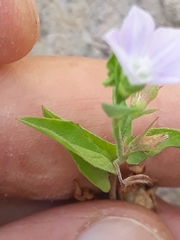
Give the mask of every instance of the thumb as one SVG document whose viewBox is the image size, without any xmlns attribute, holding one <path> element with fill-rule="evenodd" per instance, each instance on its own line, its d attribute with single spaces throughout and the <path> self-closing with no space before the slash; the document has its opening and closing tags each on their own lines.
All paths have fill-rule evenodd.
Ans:
<svg viewBox="0 0 180 240">
<path fill-rule="evenodd" d="M 9 239 L 7 240 L 19 239 L 23 240 L 27 239 L 27 235 L 30 239 L 57 240 L 55 239 L 64 240 L 110 240 L 108 239 L 119 240 L 135 239 L 142 240 L 161 240 L 159 239 L 168 240 L 173 240 L 173 237 L 168 229 L 158 216 L 158 215 L 142 207 L 123 202 L 103 201 L 94 201 L 92 202 L 80 203 L 63 206 L 52 209 L 46 211 L 4 226 L 0 230 L 0 239 L 2 240 Z"/>
<path fill-rule="evenodd" d="M 39 22 L 36 7 L 34 0 L 1 0 L 0 3 L 0 23 L 1 21 L 0 28 L 0 64 L 9 63 L 16 61 L 27 55 L 29 51 L 30 51 L 37 40 L 39 33 Z"/>
<path fill-rule="evenodd" d="M 120 202 L 122 203 L 112 203 L 105 204 L 104 207 L 105 211 L 101 213 L 101 217 L 93 220 L 91 224 L 86 227 L 77 240 L 107 240 L 111 239 L 116 240 L 122 240 L 133 239 L 144 240 L 144 239 L 148 240 L 173 239 L 172 235 L 170 234 L 165 226 L 157 216 L 157 215 L 141 207 Z"/>
</svg>

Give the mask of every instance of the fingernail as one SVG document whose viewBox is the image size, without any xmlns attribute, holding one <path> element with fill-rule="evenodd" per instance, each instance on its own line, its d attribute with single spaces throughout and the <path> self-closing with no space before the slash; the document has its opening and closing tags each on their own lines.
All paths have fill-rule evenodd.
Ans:
<svg viewBox="0 0 180 240">
<path fill-rule="evenodd" d="M 136 239 L 157 240 L 161 238 L 156 234 L 155 229 L 154 231 L 141 223 L 133 219 L 122 217 L 110 216 L 112 217 L 107 217 L 98 221 L 94 223 L 90 226 L 85 229 L 79 237 L 78 240 L 111 240 L 111 239 L 115 240 L 119 240 Z"/>
</svg>

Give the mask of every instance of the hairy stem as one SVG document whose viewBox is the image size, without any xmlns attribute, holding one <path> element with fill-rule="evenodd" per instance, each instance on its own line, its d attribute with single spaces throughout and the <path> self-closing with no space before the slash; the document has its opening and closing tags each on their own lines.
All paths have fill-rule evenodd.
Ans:
<svg viewBox="0 0 180 240">
<path fill-rule="evenodd" d="M 112 126 L 113 124 L 113 133 L 116 140 L 117 154 L 117 158 L 113 163 L 117 173 L 118 177 L 119 180 L 121 185 L 125 185 L 124 184 L 122 177 L 122 176 L 119 165 L 124 161 L 123 152 L 123 144 L 120 128 L 119 119 L 113 119 Z"/>
</svg>

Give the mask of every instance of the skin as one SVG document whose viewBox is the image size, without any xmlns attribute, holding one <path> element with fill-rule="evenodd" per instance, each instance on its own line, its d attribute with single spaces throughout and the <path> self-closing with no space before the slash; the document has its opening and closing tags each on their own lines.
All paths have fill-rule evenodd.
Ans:
<svg viewBox="0 0 180 240">
<path fill-rule="evenodd" d="M 141 207 L 125 203 L 117 203 L 106 201 L 64 205 L 61 201 L 53 203 L 46 199 L 67 199 L 73 195 L 73 180 L 76 179 L 82 183 L 82 187 L 92 187 L 90 183 L 81 175 L 68 153 L 61 146 L 51 139 L 17 121 L 18 117 L 30 115 L 41 116 L 41 108 L 42 104 L 60 116 L 78 123 L 84 127 L 107 140 L 114 141 L 111 134 L 111 125 L 110 120 L 101 109 L 101 102 L 111 102 L 111 89 L 104 88 L 101 83 L 106 76 L 105 61 L 73 57 L 25 57 L 37 41 L 39 30 L 37 12 L 33 1 L 17 0 L 1 0 L 0 19 L 3 19 L 0 29 L 0 112 L 0 130 L 1 134 L 0 145 L 0 188 L 1 200 L 0 209 L 1 213 L 0 220 L 2 224 L 13 220 L 13 223 L 0 227 L 0 239 L 26 239 L 27 234 L 33 239 L 50 239 L 64 239 L 64 232 L 68 228 L 72 229 L 71 233 L 66 239 L 74 239 L 75 230 L 79 231 L 86 225 L 92 222 L 95 214 L 102 217 L 108 214 L 122 216 L 125 212 L 128 217 L 139 220 L 152 227 L 156 226 L 160 235 L 164 232 L 164 239 L 170 239 L 170 230 L 175 239 L 179 239 L 180 235 L 178 224 L 180 220 L 180 208 L 168 204 L 160 200 L 158 216 L 151 212 Z M 134 131 L 138 133 L 158 116 L 155 126 L 164 127 L 180 128 L 179 115 L 178 111 L 180 106 L 178 99 L 180 89 L 180 85 L 162 87 L 157 98 L 151 105 L 155 108 L 159 108 L 158 112 L 135 122 Z M 179 167 L 180 151 L 176 149 L 169 149 L 152 159 L 148 159 L 146 163 L 149 176 L 158 180 L 160 186 L 180 187 L 180 172 Z M 22 217 L 47 209 L 51 209 L 24 219 Z M 49 236 L 49 231 L 54 228 L 53 235 Z M 22 200 L 22 196 L 32 200 Z M 59 224 L 63 230 L 59 231 Z M 14 199 L 6 196 L 14 196 Z M 82 210 L 84 214 L 80 216 Z"/>
</svg>

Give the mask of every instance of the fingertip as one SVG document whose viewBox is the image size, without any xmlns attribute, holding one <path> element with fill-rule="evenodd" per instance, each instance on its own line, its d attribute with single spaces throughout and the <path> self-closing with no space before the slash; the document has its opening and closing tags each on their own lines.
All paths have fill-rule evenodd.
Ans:
<svg viewBox="0 0 180 240">
<path fill-rule="evenodd" d="M 39 22 L 38 15 L 35 2 L 34 0 L 1 0 L 0 15 L 0 23 L 1 21 L 0 28 L 0 64 L 4 64 L 13 62 L 18 60 L 22 58 L 27 55 L 37 41 L 39 34 Z"/>
</svg>

